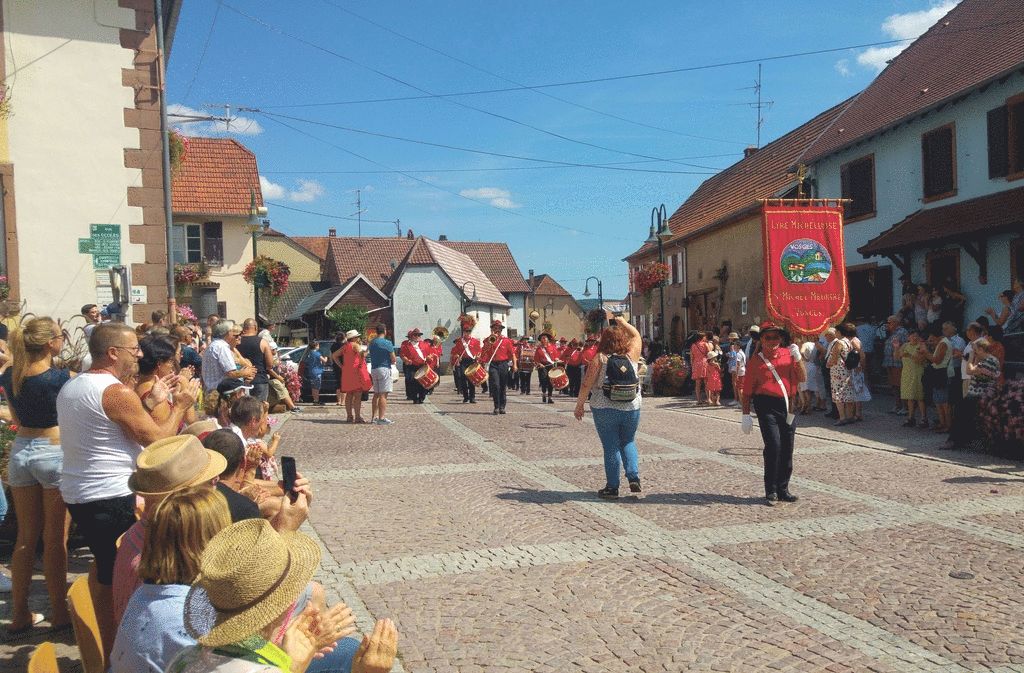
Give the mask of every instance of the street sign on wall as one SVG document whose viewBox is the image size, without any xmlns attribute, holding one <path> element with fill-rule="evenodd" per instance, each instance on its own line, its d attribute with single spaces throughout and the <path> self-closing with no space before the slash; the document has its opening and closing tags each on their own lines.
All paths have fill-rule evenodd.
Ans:
<svg viewBox="0 0 1024 673">
<path fill-rule="evenodd" d="M 90 237 L 92 243 L 93 269 L 104 269 L 121 264 L 121 226 L 116 224 L 90 224 Z"/>
</svg>

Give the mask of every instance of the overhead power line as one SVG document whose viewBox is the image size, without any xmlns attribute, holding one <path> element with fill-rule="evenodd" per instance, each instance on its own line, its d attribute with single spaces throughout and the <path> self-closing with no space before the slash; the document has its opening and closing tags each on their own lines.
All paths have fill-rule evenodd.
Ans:
<svg viewBox="0 0 1024 673">
<path fill-rule="evenodd" d="M 717 172 L 722 169 L 714 167 L 673 161 L 672 163 L 704 169 L 700 172 L 653 169 L 639 169 L 603 164 L 589 164 L 554 160 L 510 154 L 440 143 L 364 130 L 332 123 L 269 112 L 259 108 L 242 107 L 238 110 L 262 115 L 269 119 L 286 120 L 335 129 L 353 133 L 468 153 L 568 167 L 581 167 L 630 172 L 673 174 L 685 174 L 708 175 L 708 171 Z M 651 159 L 655 161 L 667 161 L 663 159 Z"/>
<path fill-rule="evenodd" d="M 520 82 L 479 66 L 401 33 L 385 25 L 363 16 L 330 0 L 321 0 L 326 4 L 342 12 L 427 50 L 470 68 L 516 86 L 525 88 L 553 100 L 603 116 L 641 127 L 668 133 L 683 137 L 716 142 L 722 142 L 744 144 L 739 142 L 686 133 L 642 122 L 604 111 L 563 98 L 542 90 L 528 86 Z"/>
<path fill-rule="evenodd" d="M 317 106 L 348 105 L 370 103 L 392 102 L 438 98 L 460 97 L 564 87 L 660 76 L 754 64 L 760 62 L 781 60 L 806 57 L 866 48 L 888 46 L 909 42 L 919 39 L 926 39 L 929 35 L 923 35 L 916 38 L 905 38 L 780 54 L 760 56 L 737 60 L 608 76 L 529 85 L 522 85 L 500 88 L 410 96 L 283 105 L 274 106 L 274 109 Z M 951 28 L 943 30 L 942 35 L 961 32 L 970 32 L 1007 25 L 1024 23 L 1020 18 L 959 29 Z"/>
<path fill-rule="evenodd" d="M 303 213 L 333 219 L 349 221 L 356 221 L 360 218 L 342 216 L 333 214 L 303 209 L 290 206 L 276 202 L 272 202 L 268 201 L 267 204 L 281 209 Z M 396 220 L 381 220 L 361 218 L 361 222 L 368 223 L 374 223 L 395 225 Z"/>
<path fill-rule="evenodd" d="M 430 91 L 412 83 L 368 65 L 362 63 L 331 49 L 284 30 L 259 18 L 246 13 L 227 2 L 223 2 L 223 6 L 277 34 L 284 36 L 387 79 L 432 97 L 437 97 Z M 666 160 L 660 157 L 608 147 L 574 138 L 473 105 L 449 98 L 438 97 L 440 99 L 462 108 L 471 110 L 568 142 L 604 151 L 640 158 Z"/>
<path fill-rule="evenodd" d="M 458 192 L 451 190 L 405 172 L 397 171 L 392 167 L 358 153 L 332 142 L 309 133 L 273 116 L 268 116 L 269 120 L 290 129 L 295 132 L 339 150 L 345 153 L 390 171 L 395 171 L 407 178 L 436 190 L 441 191 L 465 200 L 497 210 L 507 215 L 517 217 L 560 229 L 588 235 L 598 235 L 596 233 L 556 223 L 510 209 L 495 206 L 488 202 L 466 196 Z M 614 239 L 633 242 L 633 239 L 605 234 L 601 234 L 602 239 Z"/>
</svg>

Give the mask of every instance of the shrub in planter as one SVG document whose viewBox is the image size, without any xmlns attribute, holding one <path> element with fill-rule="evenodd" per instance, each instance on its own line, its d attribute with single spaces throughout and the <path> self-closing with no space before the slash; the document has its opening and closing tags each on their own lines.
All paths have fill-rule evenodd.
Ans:
<svg viewBox="0 0 1024 673">
<path fill-rule="evenodd" d="M 668 395 L 673 396 L 683 394 L 687 379 L 689 375 L 689 368 L 684 358 L 680 355 L 664 355 L 659 357 L 654 361 L 652 373 L 652 386 L 655 395 Z"/>
<path fill-rule="evenodd" d="M 991 392 L 979 400 L 978 409 L 979 426 L 987 442 L 992 448 L 1000 451 L 1017 460 L 1024 460 L 1024 380 L 1013 380 Z"/>
</svg>

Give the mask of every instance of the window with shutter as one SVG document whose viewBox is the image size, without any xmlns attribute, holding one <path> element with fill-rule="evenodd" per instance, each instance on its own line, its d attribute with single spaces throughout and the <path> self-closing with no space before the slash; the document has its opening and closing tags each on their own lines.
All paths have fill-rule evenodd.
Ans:
<svg viewBox="0 0 1024 673">
<path fill-rule="evenodd" d="M 1016 177 L 1024 177 L 1024 94 L 1011 99 L 1007 101 L 1008 153 L 1008 161 L 1009 175 Z"/>
<path fill-rule="evenodd" d="M 223 227 L 222 222 L 206 222 L 203 226 L 203 256 L 209 266 L 222 266 L 224 258 L 223 237 Z"/>
<path fill-rule="evenodd" d="M 847 222 L 873 217 L 875 213 L 874 156 L 869 155 L 840 166 L 842 198 L 852 200 L 845 206 L 845 217 Z"/>
<path fill-rule="evenodd" d="M 1008 119 L 1008 107 L 1004 105 L 987 112 L 988 167 L 989 179 L 1005 177 L 1009 174 L 1009 149 L 1008 138 L 1009 134 Z"/>
<path fill-rule="evenodd" d="M 956 195 L 955 131 L 955 124 L 950 124 L 922 134 L 922 161 L 923 193 L 925 202 Z"/>
</svg>

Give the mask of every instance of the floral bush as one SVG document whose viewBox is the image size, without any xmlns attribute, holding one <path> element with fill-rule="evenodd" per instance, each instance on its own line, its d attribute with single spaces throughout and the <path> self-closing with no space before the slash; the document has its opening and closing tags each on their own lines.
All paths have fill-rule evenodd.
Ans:
<svg viewBox="0 0 1024 673">
<path fill-rule="evenodd" d="M 175 264 L 174 269 L 174 279 L 176 288 L 183 288 L 193 284 L 204 278 L 208 277 L 208 270 L 205 265 L 201 264 Z"/>
<path fill-rule="evenodd" d="M 189 321 L 198 321 L 197 317 L 190 305 L 186 304 L 182 304 L 177 306 L 177 311 L 180 318 Z"/>
<path fill-rule="evenodd" d="M 289 283 L 290 270 L 287 264 L 263 255 L 260 255 L 247 265 L 243 272 L 243 278 L 248 284 L 253 285 L 256 291 L 268 290 L 272 297 L 279 297 L 287 290 Z"/>
<path fill-rule="evenodd" d="M 656 395 L 679 395 L 683 393 L 689 374 L 689 367 L 682 355 L 662 355 L 654 361 L 652 368 L 652 386 Z"/>
<path fill-rule="evenodd" d="M 4 275 L 0 275 L 0 301 L 6 300 L 9 298 L 11 289 L 9 283 L 8 276 Z"/>
<path fill-rule="evenodd" d="M 978 411 L 979 425 L 986 440 L 994 449 L 1009 450 L 1013 453 L 1012 457 L 1018 460 L 1024 459 L 1024 380 L 1007 381 L 1004 386 L 989 393 L 979 400 Z"/>
<path fill-rule="evenodd" d="M 647 295 L 654 289 L 662 286 L 668 279 L 670 274 L 670 270 L 667 264 L 659 262 L 655 262 L 641 268 L 636 274 L 634 278 L 634 283 L 637 290 L 642 294 Z"/>
<path fill-rule="evenodd" d="M 301 397 L 301 381 L 298 370 L 298 365 L 290 360 L 280 360 L 275 369 L 284 379 L 286 387 L 291 397 L 294 401 L 298 401 Z"/>
</svg>

